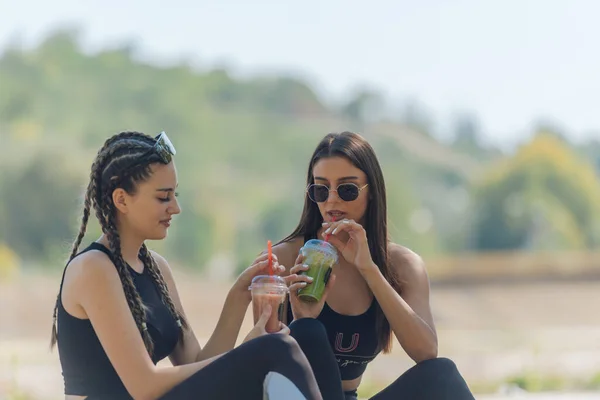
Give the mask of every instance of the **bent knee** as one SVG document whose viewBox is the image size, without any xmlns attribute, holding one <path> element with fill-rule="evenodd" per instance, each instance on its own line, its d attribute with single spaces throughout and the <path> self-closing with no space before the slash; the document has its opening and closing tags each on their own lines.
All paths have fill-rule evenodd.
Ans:
<svg viewBox="0 0 600 400">
<path fill-rule="evenodd" d="M 286 355 L 300 350 L 299 346 L 295 339 L 289 335 L 283 334 L 268 334 L 262 336 L 256 339 L 261 341 L 265 351 L 265 356 L 270 354 L 277 357 L 285 356 Z"/>
<path fill-rule="evenodd" d="M 429 371 L 433 373 L 440 374 L 454 374 L 458 373 L 458 369 L 455 363 L 451 359 L 443 357 L 438 357 L 436 358 L 429 359 L 420 362 L 413 367 L 420 370 L 424 370 Z"/>
<path fill-rule="evenodd" d="M 322 322 L 315 318 L 301 318 L 293 321 L 290 325 L 290 329 L 293 335 L 297 333 L 301 332 L 305 334 L 319 335 L 323 333 L 327 334 L 325 327 Z"/>
<path fill-rule="evenodd" d="M 441 368 L 456 368 L 456 364 L 451 359 L 444 357 L 437 357 L 429 360 L 425 360 L 424 362 L 430 361 L 432 365 L 435 365 Z"/>
<path fill-rule="evenodd" d="M 297 320 L 293 321 L 290 325 L 291 335 L 299 340 L 304 338 L 312 340 L 313 338 L 321 336 L 327 337 L 327 333 L 325 328 L 321 321 L 313 318 L 304 318 Z"/>
</svg>

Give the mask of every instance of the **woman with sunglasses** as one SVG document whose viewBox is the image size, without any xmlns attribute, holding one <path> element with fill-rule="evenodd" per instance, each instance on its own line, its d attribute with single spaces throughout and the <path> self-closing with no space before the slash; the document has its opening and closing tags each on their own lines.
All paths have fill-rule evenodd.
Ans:
<svg viewBox="0 0 600 400">
<path fill-rule="evenodd" d="M 306 399 L 322 399 L 308 361 L 283 324 L 280 333 L 266 334 L 265 324 L 271 312 L 267 310 L 239 347 L 233 349 L 250 300 L 248 287 L 253 277 L 266 271 L 268 259 L 260 257 L 240 275 L 228 294 L 215 331 L 204 347 L 200 346 L 186 318 L 169 265 L 163 257 L 147 248 L 144 241 L 165 239 L 173 216 L 181 212 L 176 196 L 177 173 L 173 157 L 176 151 L 164 132 L 156 138 L 135 132 L 123 132 L 108 139 L 99 151 L 93 164 L 86 194 L 81 227 L 62 278 L 54 312 L 52 346 L 57 342 L 64 381 L 66 399 L 166 399 L 263 399 L 263 382 L 278 382 L 273 376 L 283 376 L 283 382 L 293 382 L 292 390 L 299 390 Z M 91 212 L 96 216 L 104 233 L 81 252 L 79 247 L 84 237 Z M 327 343 L 327 338 L 305 321 L 297 321 L 307 333 L 304 340 Z M 168 356 L 174 367 L 159 368 L 156 364 Z M 288 390 L 284 398 L 293 398 Z M 283 269 L 275 262 L 276 271 Z"/>
<path fill-rule="evenodd" d="M 312 156 L 308 167 L 307 186 L 304 208 L 297 229 L 272 248 L 281 264 L 292 267 L 288 272 L 296 277 L 290 287 L 290 303 L 287 315 L 288 322 L 316 319 L 321 323 L 320 329 L 327 331 L 329 345 L 302 340 L 303 326 L 292 327 L 291 333 L 297 340 L 310 361 L 320 386 L 329 384 L 328 368 L 337 363 L 346 400 L 357 399 L 357 389 L 367 366 L 380 352 L 387 353 L 391 350 L 393 333 L 409 357 L 417 363 L 373 399 L 474 399 L 453 361 L 445 358 L 438 358 L 436 330 L 429 305 L 429 279 L 422 259 L 412 251 L 388 240 L 386 192 L 382 171 L 374 151 L 367 141 L 358 134 L 345 132 L 329 134 L 319 143 Z M 299 251 L 307 240 L 327 238 L 339 253 L 339 261 L 329 279 L 322 300 L 308 304 L 298 298 L 297 291 L 311 282 L 311 278 L 299 274 L 307 270 Z"/>
</svg>

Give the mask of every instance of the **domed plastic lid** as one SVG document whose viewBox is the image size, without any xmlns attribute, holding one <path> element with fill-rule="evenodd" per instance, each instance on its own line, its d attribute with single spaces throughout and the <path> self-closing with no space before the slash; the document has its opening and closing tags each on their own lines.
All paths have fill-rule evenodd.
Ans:
<svg viewBox="0 0 600 400">
<path fill-rule="evenodd" d="M 303 249 L 309 249 L 312 251 L 316 251 L 321 252 L 325 254 L 334 258 L 337 263 L 338 255 L 337 249 L 333 245 L 328 242 L 322 240 L 316 239 L 311 239 L 304 244 Z"/>
<path fill-rule="evenodd" d="M 275 275 L 259 275 L 254 277 L 250 286 L 248 290 L 252 290 L 252 288 L 265 287 L 269 287 L 274 289 L 285 290 L 289 290 L 285 281 L 282 277 Z"/>
</svg>

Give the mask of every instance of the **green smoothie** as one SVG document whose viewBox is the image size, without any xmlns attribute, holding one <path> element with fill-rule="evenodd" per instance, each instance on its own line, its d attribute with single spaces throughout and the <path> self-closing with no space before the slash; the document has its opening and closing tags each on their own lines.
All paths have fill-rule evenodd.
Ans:
<svg viewBox="0 0 600 400">
<path fill-rule="evenodd" d="M 301 300 L 308 302 L 316 302 L 320 301 L 325 289 L 334 265 L 338 263 L 338 257 L 336 248 L 329 243 L 318 239 L 313 239 L 306 242 L 300 251 L 304 258 L 303 264 L 308 265 L 309 269 L 301 274 L 313 277 L 313 282 L 307 284 L 307 286 L 299 290 L 298 295 Z"/>
</svg>

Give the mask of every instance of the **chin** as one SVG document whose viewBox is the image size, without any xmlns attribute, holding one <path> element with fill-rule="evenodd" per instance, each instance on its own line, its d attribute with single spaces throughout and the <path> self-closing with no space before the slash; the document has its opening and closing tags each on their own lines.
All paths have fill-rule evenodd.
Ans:
<svg viewBox="0 0 600 400">
<path fill-rule="evenodd" d="M 168 235 L 168 233 L 166 229 L 162 232 L 154 232 L 148 235 L 148 240 L 160 240 L 165 239 Z"/>
</svg>

